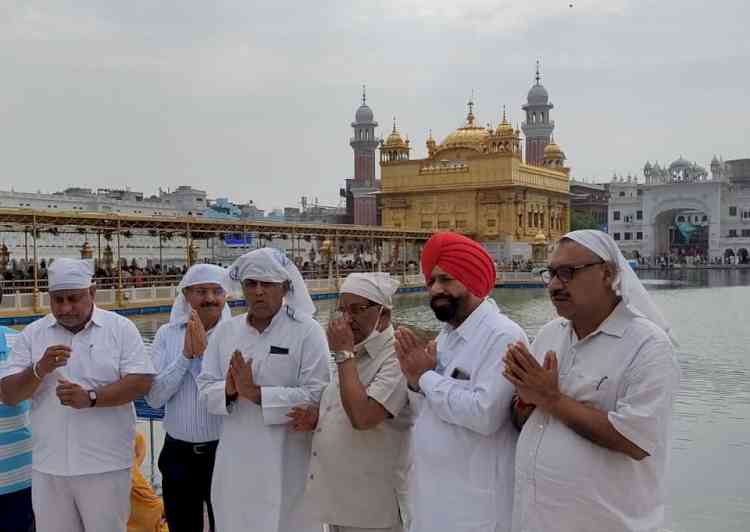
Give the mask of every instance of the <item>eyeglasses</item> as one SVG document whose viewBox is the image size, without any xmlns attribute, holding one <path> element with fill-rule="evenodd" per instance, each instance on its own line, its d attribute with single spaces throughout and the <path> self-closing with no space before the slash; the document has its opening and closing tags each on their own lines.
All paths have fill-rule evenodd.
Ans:
<svg viewBox="0 0 750 532">
<path fill-rule="evenodd" d="M 376 303 L 370 303 L 366 304 L 360 304 L 352 305 L 349 307 L 339 306 L 335 309 L 337 313 L 346 314 L 356 319 L 362 315 L 370 308 L 376 306 L 380 306 Z"/>
<path fill-rule="evenodd" d="M 578 271 L 600 264 L 604 264 L 604 260 L 582 265 L 572 266 L 549 267 L 540 271 L 539 274 L 545 285 L 549 285 L 554 277 L 557 277 L 562 283 L 566 283 L 570 282 Z"/>
<path fill-rule="evenodd" d="M 211 294 L 215 297 L 220 297 L 225 294 L 225 290 L 222 288 L 215 288 L 211 289 L 203 288 L 191 288 L 190 293 L 198 297 L 204 298 Z"/>
</svg>

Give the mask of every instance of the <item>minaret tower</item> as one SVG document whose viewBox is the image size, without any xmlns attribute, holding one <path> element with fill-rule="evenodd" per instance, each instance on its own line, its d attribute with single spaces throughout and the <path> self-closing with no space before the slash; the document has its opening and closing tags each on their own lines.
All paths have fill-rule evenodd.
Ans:
<svg viewBox="0 0 750 532">
<path fill-rule="evenodd" d="M 350 145 L 354 152 L 354 181 L 357 186 L 368 187 L 374 186 L 375 182 L 376 152 L 379 142 L 375 134 L 375 128 L 379 125 L 374 119 L 373 112 L 366 102 L 366 90 L 364 85 L 362 91 L 362 105 L 356 110 L 355 121 L 351 123 L 355 135 L 350 139 Z"/>
<path fill-rule="evenodd" d="M 540 64 L 537 60 L 535 82 L 528 93 L 527 102 L 522 108 L 526 113 L 526 120 L 521 124 L 526 140 L 526 163 L 539 166 L 544 166 L 544 149 L 550 143 L 554 129 L 554 121 L 550 119 L 549 113 L 553 106 L 549 99 L 548 92 L 541 83 Z"/>
</svg>

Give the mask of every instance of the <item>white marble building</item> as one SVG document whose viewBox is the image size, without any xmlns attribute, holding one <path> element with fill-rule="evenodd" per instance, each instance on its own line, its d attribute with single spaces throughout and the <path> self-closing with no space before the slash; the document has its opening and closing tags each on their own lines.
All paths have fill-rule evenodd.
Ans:
<svg viewBox="0 0 750 532">
<path fill-rule="evenodd" d="M 709 171 L 680 157 L 666 168 L 646 163 L 643 179 L 615 177 L 609 185 L 610 194 L 608 220 L 608 231 L 619 244 L 626 256 L 633 258 L 640 257 L 653 259 L 667 255 L 689 257 L 688 261 L 698 257 L 735 263 L 750 263 L 750 159 L 740 159 L 724 162 L 714 157 Z"/>
</svg>

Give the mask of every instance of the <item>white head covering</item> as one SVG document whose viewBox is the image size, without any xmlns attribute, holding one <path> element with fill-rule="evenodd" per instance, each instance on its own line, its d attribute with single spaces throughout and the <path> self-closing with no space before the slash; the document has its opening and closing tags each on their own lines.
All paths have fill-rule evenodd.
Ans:
<svg viewBox="0 0 750 532">
<path fill-rule="evenodd" d="M 170 324 L 181 324 L 186 323 L 190 318 L 192 307 L 183 294 L 183 289 L 194 285 L 210 283 L 220 285 L 225 291 L 229 291 L 226 268 L 209 264 L 197 264 L 188 269 L 177 287 L 178 294 L 173 304 L 169 320 Z M 231 312 L 227 303 L 225 302 L 220 321 L 227 318 L 231 317 Z"/>
<path fill-rule="evenodd" d="M 391 277 L 389 273 L 379 272 L 371 273 L 353 273 L 348 275 L 340 287 L 340 293 L 348 293 L 360 296 L 373 302 L 381 305 L 389 309 L 393 309 L 393 297 L 400 285 L 399 281 Z"/>
<path fill-rule="evenodd" d="M 610 235 L 599 230 L 578 230 L 567 233 L 562 237 L 574 241 L 590 250 L 604 261 L 614 263 L 618 269 L 612 284 L 612 288 L 618 296 L 622 297 L 623 302 L 632 310 L 650 320 L 665 331 L 673 342 L 677 343 L 671 332 L 671 326 L 656 306 L 640 280 L 635 273 Z"/>
<path fill-rule="evenodd" d="M 48 288 L 49 292 L 60 290 L 85 289 L 92 285 L 92 279 L 94 272 L 93 264 L 91 260 L 81 260 L 66 258 L 58 258 L 51 263 L 48 269 Z"/>
<path fill-rule="evenodd" d="M 274 248 L 266 247 L 249 252 L 241 256 L 229 267 L 228 274 L 229 278 L 237 292 L 241 292 L 241 287 L 244 280 L 251 279 L 256 281 L 278 283 L 289 281 L 290 287 L 285 297 L 287 306 L 296 313 L 312 316 L 316 310 L 307 288 L 306 284 L 299 271 L 292 261 L 287 258 L 282 252 Z"/>
</svg>

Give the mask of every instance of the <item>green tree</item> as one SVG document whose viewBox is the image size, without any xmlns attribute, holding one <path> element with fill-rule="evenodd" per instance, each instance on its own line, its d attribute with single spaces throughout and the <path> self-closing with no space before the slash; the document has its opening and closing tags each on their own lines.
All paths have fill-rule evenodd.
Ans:
<svg viewBox="0 0 750 532">
<path fill-rule="evenodd" d="M 597 220 L 594 216 L 588 213 L 582 212 L 577 212 L 573 211 L 571 215 L 571 230 L 594 229 L 600 229 L 600 225 Z"/>
</svg>

